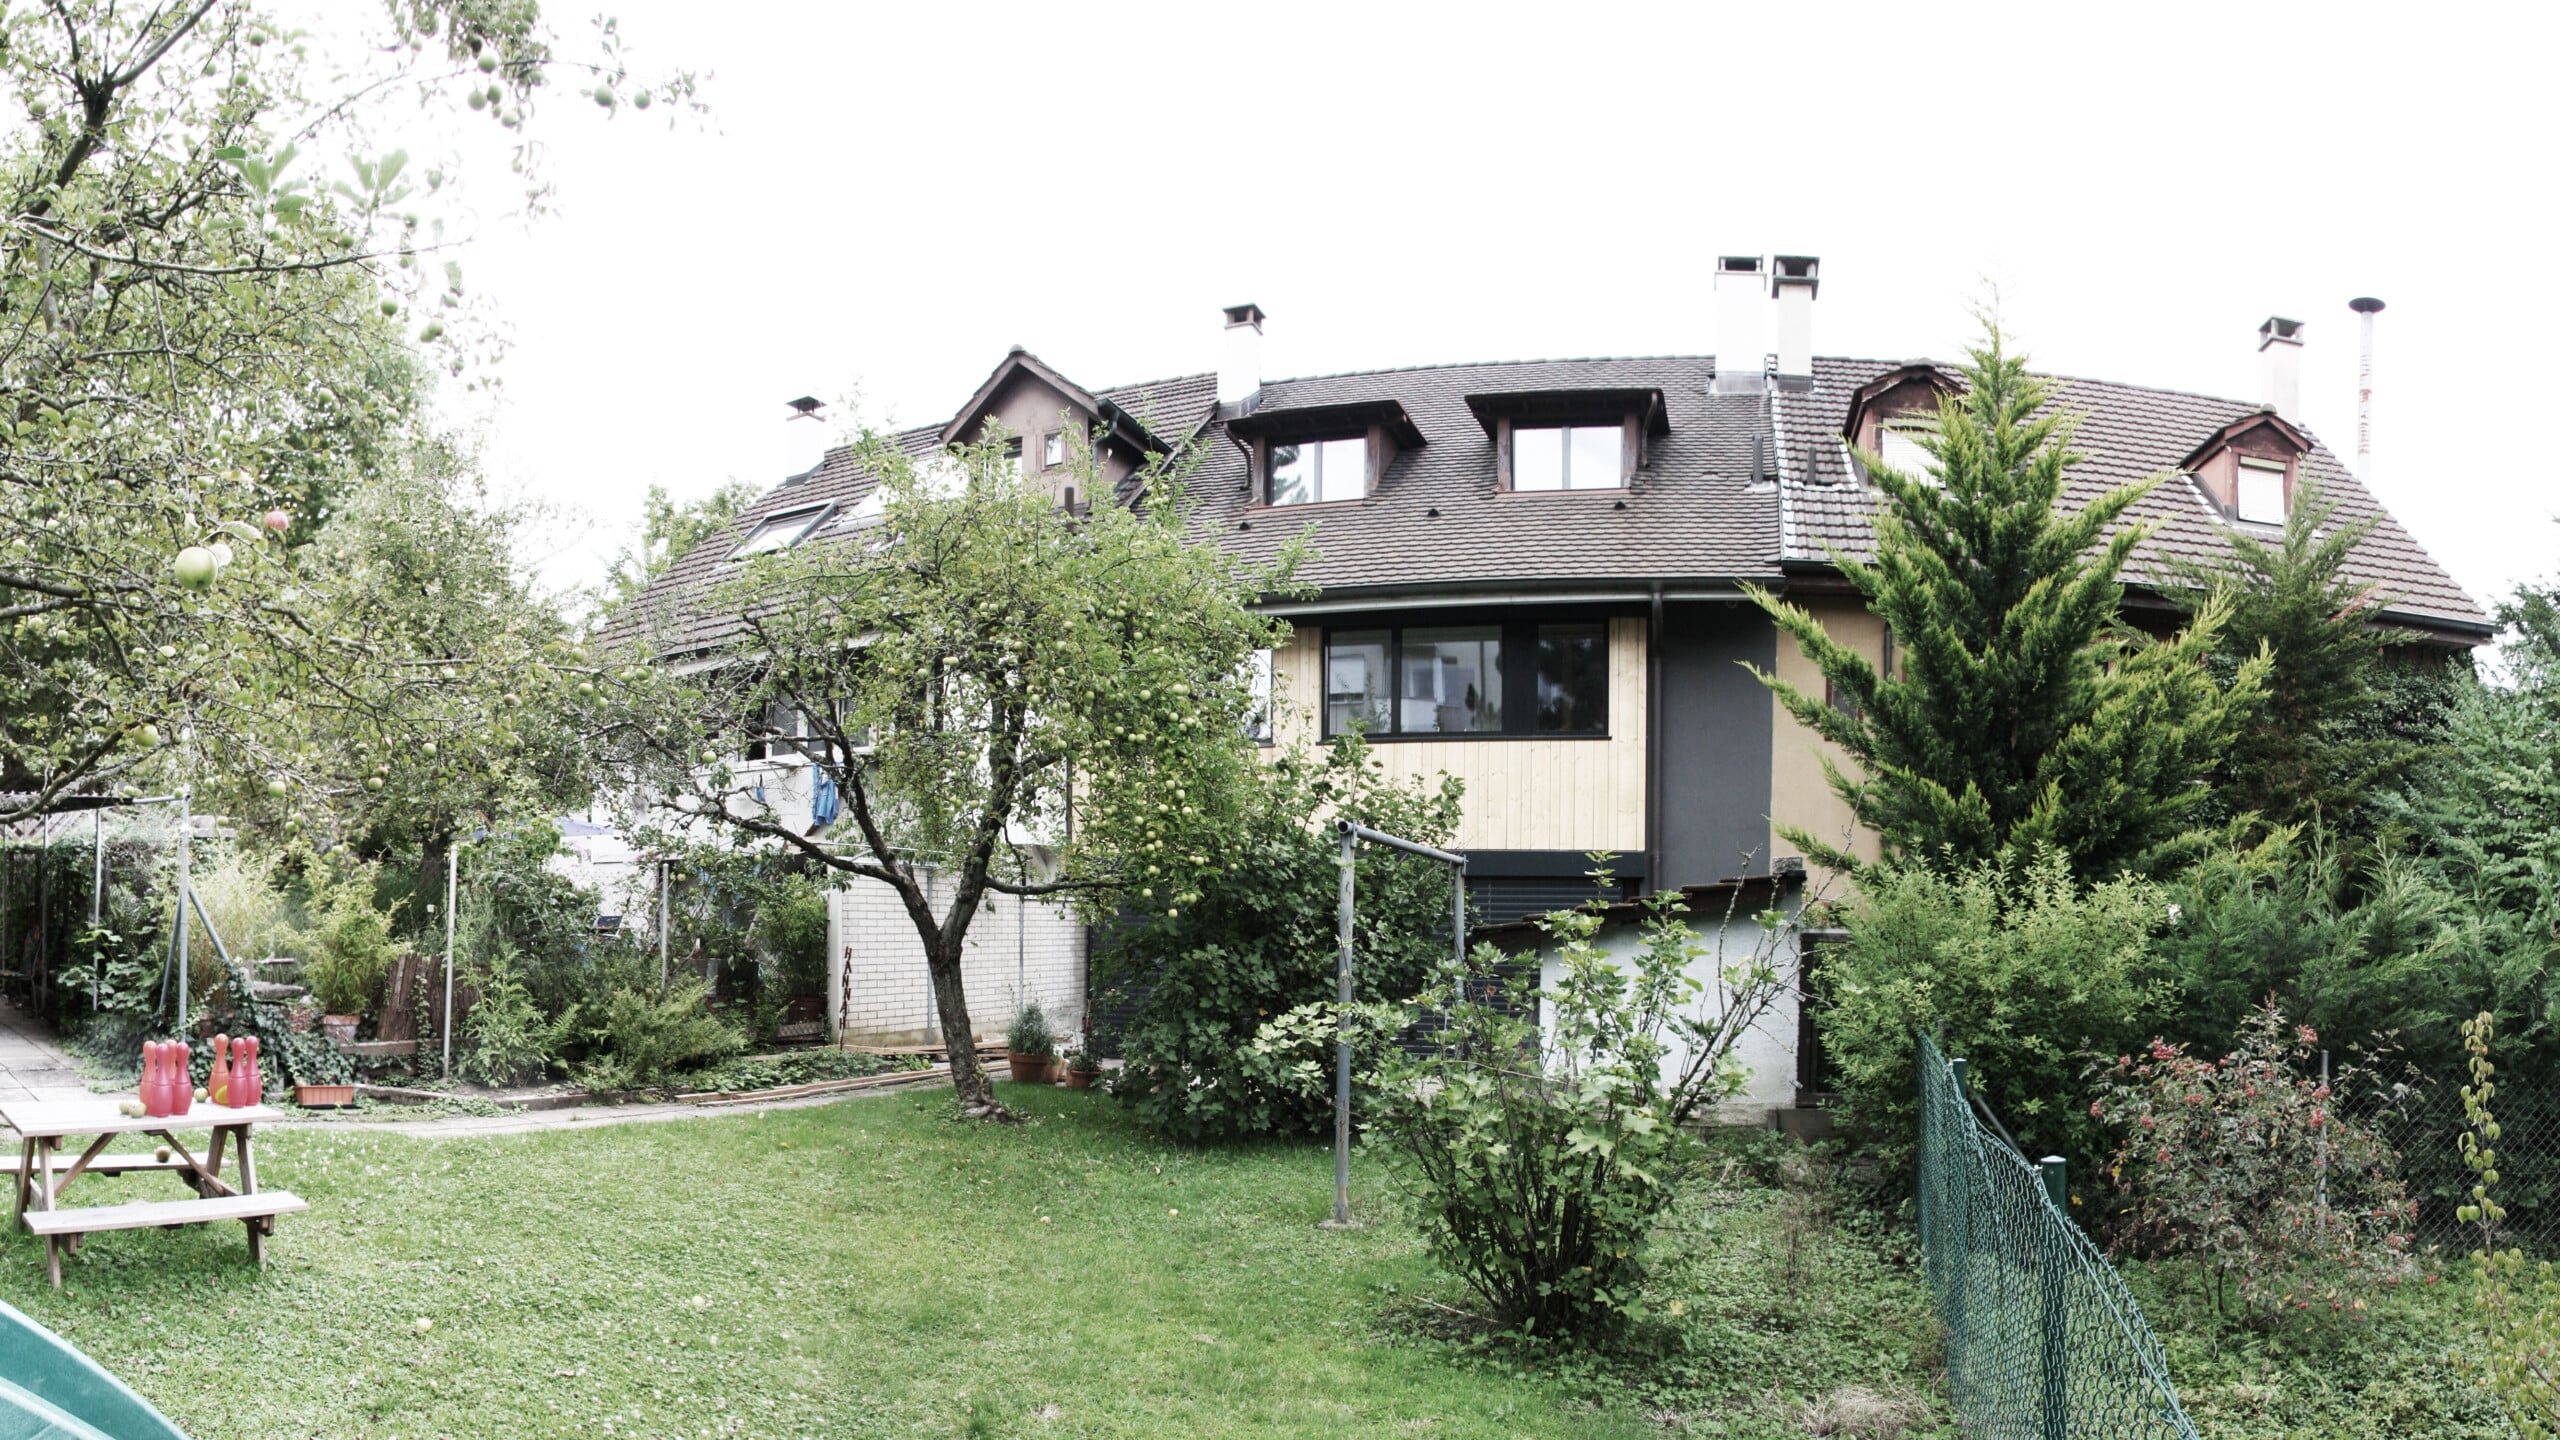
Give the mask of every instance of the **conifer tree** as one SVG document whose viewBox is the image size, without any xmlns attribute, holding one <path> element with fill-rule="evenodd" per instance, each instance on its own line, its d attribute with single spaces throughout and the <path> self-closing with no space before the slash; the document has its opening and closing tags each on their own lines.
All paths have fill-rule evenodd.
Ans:
<svg viewBox="0 0 2560 1440">
<path fill-rule="evenodd" d="M 2049 847 L 2085 878 L 2150 868 L 2188 830 L 2210 793 L 2202 783 L 2260 690 L 2266 662 L 2253 658 L 2223 687 L 2203 667 L 2229 614 L 2228 600 L 2208 601 L 2179 635 L 2157 641 L 2122 623 L 2120 571 L 2147 531 L 2123 518 L 2158 478 L 2112 489 L 2083 506 L 2064 510 L 2072 420 L 2047 408 L 2049 390 L 1992 324 L 1969 356 L 1962 393 L 1942 396 L 1936 420 L 1917 438 L 1930 460 L 1925 474 L 1904 474 L 1872 454 L 1859 459 L 1887 504 L 1873 519 L 1877 554 L 1867 563 L 1839 554 L 1833 560 L 1895 637 L 1901 663 L 1891 675 L 1831 637 L 1805 609 L 1756 590 L 1753 596 L 1826 677 L 1837 704 L 1762 672 L 1760 677 L 1800 722 L 1841 748 L 1857 773 L 1824 760 L 1832 786 L 1890 849 L 1958 866 L 1985 859 L 2019 862 Z M 1784 834 L 1817 863 L 1855 870 L 1854 857 L 1776 816 Z"/>
<path fill-rule="evenodd" d="M 2210 667 L 2227 682 L 2261 650 L 2271 657 L 2264 702 L 2240 725 L 2214 779 L 2221 809 L 2234 818 L 2254 814 L 2260 831 L 2319 822 L 2332 831 L 2357 832 L 2362 799 L 2376 786 L 2402 772 L 2423 753 L 2417 736 L 2453 698 L 2450 667 L 2391 656 L 2391 633 L 2375 623 L 2385 599 L 2345 572 L 2352 553 L 2378 523 L 2378 516 L 2334 526 L 2335 504 L 2307 483 L 2298 491 L 2282 537 L 2272 542 L 2234 531 L 2226 554 L 2212 563 L 2178 562 L 2169 567 L 2199 605 L 2221 596 L 2230 608 Z"/>
</svg>

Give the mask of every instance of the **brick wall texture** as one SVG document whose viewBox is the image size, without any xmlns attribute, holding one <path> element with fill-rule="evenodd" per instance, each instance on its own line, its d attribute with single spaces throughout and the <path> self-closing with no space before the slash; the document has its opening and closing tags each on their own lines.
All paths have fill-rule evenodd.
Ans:
<svg viewBox="0 0 2560 1440">
<path fill-rule="evenodd" d="M 879 881 L 853 877 L 830 897 L 830 950 L 836 973 L 829 1001 L 831 1022 L 848 1044 L 910 1045 L 940 1042 L 945 1031 L 933 1006 L 921 942 L 893 889 Z M 989 897 L 972 922 L 964 950 L 963 971 L 973 1033 L 983 1040 L 1000 1040 L 1016 1009 L 1026 999 L 1039 1002 L 1062 1040 L 1083 1027 L 1086 968 L 1084 926 L 1062 907 L 998 895 Z M 932 894 L 937 911 L 949 904 L 950 880 L 937 876 Z"/>
</svg>

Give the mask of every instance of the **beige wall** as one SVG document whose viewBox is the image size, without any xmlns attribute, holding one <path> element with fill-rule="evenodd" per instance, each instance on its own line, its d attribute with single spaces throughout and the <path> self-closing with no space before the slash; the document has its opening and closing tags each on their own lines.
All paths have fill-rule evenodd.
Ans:
<svg viewBox="0 0 2560 1440">
<path fill-rule="evenodd" d="M 1042 436 L 1048 432 L 1091 424 L 1091 416 L 1075 409 L 1064 393 L 1026 373 L 995 397 L 988 410 L 996 422 L 1023 441 L 1023 465 L 1026 479 L 1045 483 L 1053 495 L 1073 480 L 1073 470 L 1067 465 L 1044 471 L 1040 465 Z M 1118 453 L 1106 452 L 1100 464 L 1101 480 L 1106 491 L 1128 475 L 1133 467 Z M 1079 493 L 1078 504 L 1089 504 L 1092 496 Z"/>
<path fill-rule="evenodd" d="M 1372 747 L 1390 777 L 1434 780 L 1444 772 L 1464 782 L 1463 816 L 1455 844 L 1461 849 L 1614 851 L 1641 855 L 1646 845 L 1645 791 L 1645 621 L 1638 616 L 1610 619 L 1610 735 L 1606 740 L 1492 739 L 1477 741 L 1386 741 Z M 1320 731 L 1322 628 L 1304 624 L 1274 659 L 1275 734 L 1281 745 L 1314 741 Z"/>
<path fill-rule="evenodd" d="M 1831 788 L 1823 769 L 1824 756 L 1846 768 L 1846 757 L 1789 714 L 1773 693 L 1770 814 L 1775 826 L 1797 827 L 1833 845 L 1848 837 L 1848 850 L 1863 859 L 1876 859 L 1881 851 L 1873 833 L 1852 826 L 1848 807 Z M 1857 650 L 1871 662 L 1882 664 L 1884 625 L 1855 599 L 1808 597 L 1799 601 L 1835 641 Z M 1824 677 L 1793 640 L 1782 632 L 1777 643 L 1776 675 L 1817 700 L 1824 694 Z M 1802 853 L 1782 835 L 1772 834 L 1772 854 L 1793 857 Z"/>
</svg>

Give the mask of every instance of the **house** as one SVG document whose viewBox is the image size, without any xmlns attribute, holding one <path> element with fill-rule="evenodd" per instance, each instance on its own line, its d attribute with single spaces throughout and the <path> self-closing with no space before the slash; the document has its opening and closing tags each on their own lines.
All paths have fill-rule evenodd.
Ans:
<svg viewBox="0 0 2560 1440">
<path fill-rule="evenodd" d="M 916 455 L 1001 427 L 1019 440 L 1023 469 L 1072 510 L 1120 498 L 1073 493 L 1068 436 L 1088 436 L 1114 488 L 1153 455 L 1196 446 L 1197 539 L 1260 560 L 1303 531 L 1314 538 L 1313 598 L 1272 601 L 1295 634 L 1266 664 L 1279 709 L 1275 745 L 1365 729 L 1391 774 L 1462 777 L 1468 798 L 1459 837 L 1481 912 L 1494 924 L 1589 897 L 1587 852 L 1609 850 L 1626 890 L 1687 887 L 1799 868 L 1772 816 L 1874 853 L 1824 781 L 1821 747 L 1744 667 L 1758 665 L 1811 689 L 1822 678 L 1743 596 L 1746 583 L 1781 591 L 1882 664 L 1893 641 L 1841 578 L 1832 557 L 1865 552 L 1878 500 L 1851 448 L 1907 459 L 1912 428 L 1961 377 L 1940 362 L 1816 356 L 1812 338 L 1820 265 L 1810 256 L 1725 257 L 1715 273 L 1726 354 L 1469 363 L 1288 379 L 1261 376 L 1262 311 L 1247 304 L 1223 312 L 1225 358 L 1218 372 L 1094 389 L 1016 348 L 947 422 L 896 437 Z M 2272 319 L 2258 337 L 2270 388 L 2258 402 L 2060 376 L 2053 403 L 2081 416 L 2074 495 L 2173 471 L 2134 513 L 2158 529 L 2131 564 L 2128 610 L 2167 617 L 2161 562 L 2217 554 L 2230 530 L 2274 533 L 2302 488 L 2316 482 L 2344 520 L 2375 519 L 2352 568 L 2388 599 L 2382 616 L 2410 646 L 2458 652 L 2489 637 L 2492 622 L 2297 416 L 2299 324 Z M 700 545 L 633 606 L 672 660 L 718 639 L 719 617 L 687 612 L 684 599 L 743 555 L 854 533 L 877 508 L 876 483 L 841 449 L 763 496 L 731 533 Z M 868 1039 L 923 1036 L 932 1026 L 920 954 L 881 887 L 856 882 L 839 897 L 835 951 L 846 972 L 830 1016 Z M 1043 999 L 1070 1025 L 1081 1011 L 1082 935 L 1061 913 L 1026 904 L 982 927 L 968 982 L 996 1017 L 1011 994 Z M 774 796 L 807 790 L 809 774 L 785 757 L 764 761 Z"/>
</svg>

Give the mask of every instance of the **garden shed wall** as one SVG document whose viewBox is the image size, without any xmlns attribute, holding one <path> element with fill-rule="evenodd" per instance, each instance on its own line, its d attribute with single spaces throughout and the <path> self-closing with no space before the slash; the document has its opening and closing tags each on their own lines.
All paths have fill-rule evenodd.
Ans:
<svg viewBox="0 0 2560 1440">
<path fill-rule="evenodd" d="M 828 1018 L 845 1043 L 869 1045 L 920 1045 L 940 1042 L 945 1036 L 933 1007 L 921 942 L 897 894 L 884 882 L 855 877 L 829 896 L 829 953 L 834 964 Z M 1053 904 L 991 894 L 974 919 L 964 948 L 963 973 L 974 1032 L 983 1040 L 999 1038 L 1024 999 L 1040 1002 L 1061 1037 L 1079 1032 L 1084 1024 L 1086 967 L 1084 926 L 1069 910 Z M 951 881 L 936 876 L 932 892 L 937 911 L 948 906 Z"/>
</svg>

